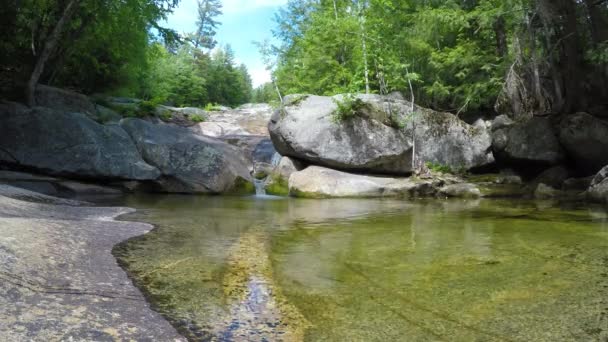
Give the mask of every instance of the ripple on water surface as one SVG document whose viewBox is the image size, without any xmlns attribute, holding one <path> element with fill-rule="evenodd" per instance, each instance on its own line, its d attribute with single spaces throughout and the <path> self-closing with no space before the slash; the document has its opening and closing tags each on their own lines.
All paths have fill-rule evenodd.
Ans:
<svg viewBox="0 0 608 342">
<path fill-rule="evenodd" d="M 266 200 L 232 197 L 147 196 L 126 198 L 126 204 L 143 210 L 127 218 L 155 223 L 158 228 L 147 235 L 129 241 L 115 248 L 115 254 L 153 303 L 185 336 L 192 340 L 233 341 L 588 341 L 608 339 L 608 216 L 603 209 L 567 207 L 545 202 L 499 201 L 423 201 L 411 202 L 380 200 Z"/>
</svg>

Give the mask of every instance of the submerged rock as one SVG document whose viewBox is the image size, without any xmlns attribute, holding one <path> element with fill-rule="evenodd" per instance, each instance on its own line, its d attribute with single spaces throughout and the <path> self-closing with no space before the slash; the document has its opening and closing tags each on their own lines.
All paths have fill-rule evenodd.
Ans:
<svg viewBox="0 0 608 342">
<path fill-rule="evenodd" d="M 547 199 L 559 197 L 562 193 L 562 192 L 550 186 L 543 183 L 539 183 L 536 187 L 534 191 L 534 197 L 537 199 Z"/>
<path fill-rule="evenodd" d="M 442 187 L 439 191 L 440 194 L 447 197 L 466 198 L 477 198 L 482 196 L 480 189 L 476 185 L 468 183 L 461 183 L 459 184 L 455 184 L 449 185 Z"/>
<path fill-rule="evenodd" d="M 79 113 L 69 113 L 38 107 L 31 109 L 12 103 L 0 104 L 0 115 L 2 123 L 0 127 L 0 162 L 8 166 L 37 170 L 46 174 L 82 178 L 140 180 L 155 180 L 161 175 L 158 169 L 144 162 L 128 134 L 119 125 L 102 125 Z"/>
<path fill-rule="evenodd" d="M 158 125 L 138 119 L 126 119 L 121 122 L 121 126 L 129 133 L 144 159 L 149 163 L 157 167 L 162 173 L 162 178 L 158 181 L 161 191 L 170 192 L 193 193 L 228 193 L 241 192 L 250 193 L 254 190 L 249 170 L 249 163 L 242 151 L 222 141 L 208 137 L 194 134 L 185 128 L 166 125 Z"/>
<path fill-rule="evenodd" d="M 555 166 L 544 171 L 539 175 L 535 179 L 532 183 L 534 187 L 535 186 L 542 183 L 556 189 L 561 189 L 564 183 L 571 173 L 563 166 Z"/>
<path fill-rule="evenodd" d="M 311 166 L 303 170 L 292 173 L 289 179 L 289 194 L 294 197 L 313 198 L 352 197 L 364 197 L 368 198 L 377 197 L 407 197 L 426 196 L 433 195 L 436 191 L 436 187 L 433 180 L 421 180 L 410 178 L 402 178 L 380 177 L 368 176 L 348 173 L 317 166 Z"/>
</svg>

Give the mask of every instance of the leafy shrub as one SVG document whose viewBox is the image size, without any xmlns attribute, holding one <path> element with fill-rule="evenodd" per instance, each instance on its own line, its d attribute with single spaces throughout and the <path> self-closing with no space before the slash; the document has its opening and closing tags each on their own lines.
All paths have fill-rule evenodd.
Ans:
<svg viewBox="0 0 608 342">
<path fill-rule="evenodd" d="M 337 105 L 337 109 L 332 113 L 331 117 L 332 121 L 336 123 L 343 122 L 356 116 L 358 112 L 364 105 L 363 101 L 358 98 L 353 94 L 345 94 L 342 100 L 338 100 L 334 99 L 334 103 Z"/>
<path fill-rule="evenodd" d="M 189 117 L 191 121 L 198 123 L 206 121 L 205 120 L 205 119 L 202 115 L 196 114 L 194 114 Z"/>
<path fill-rule="evenodd" d="M 157 104 L 151 101 L 144 101 L 138 104 L 138 116 L 142 117 L 154 115 L 154 114 L 156 110 Z"/>
<path fill-rule="evenodd" d="M 217 104 L 208 103 L 205 107 L 204 110 L 209 112 L 214 111 L 221 111 L 221 107 Z"/>
<path fill-rule="evenodd" d="M 170 111 L 166 110 L 164 111 L 162 111 L 159 116 L 161 120 L 166 121 L 170 121 L 172 118 L 172 113 Z"/>
<path fill-rule="evenodd" d="M 448 173 L 458 175 L 463 175 L 467 173 L 467 171 L 466 167 L 462 166 L 454 168 L 448 165 L 445 165 L 437 163 L 430 162 L 426 162 L 426 165 L 428 169 L 434 172 Z"/>
<path fill-rule="evenodd" d="M 449 173 L 453 173 L 453 171 L 451 167 L 447 165 L 443 165 L 438 163 L 428 162 L 427 161 L 426 165 L 428 169 L 434 172 Z"/>
<path fill-rule="evenodd" d="M 113 107 L 120 115 L 126 118 L 131 118 L 138 117 L 138 111 L 135 110 L 135 108 L 126 106 L 115 106 L 117 107 Z"/>
</svg>

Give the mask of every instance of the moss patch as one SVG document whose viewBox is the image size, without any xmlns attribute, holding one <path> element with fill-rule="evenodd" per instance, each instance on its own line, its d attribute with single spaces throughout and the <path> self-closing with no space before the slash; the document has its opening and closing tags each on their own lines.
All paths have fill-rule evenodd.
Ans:
<svg viewBox="0 0 608 342">
<path fill-rule="evenodd" d="M 289 186 L 288 181 L 283 177 L 279 175 L 272 175 L 268 181 L 265 188 L 267 194 L 271 195 L 280 196 L 289 196 Z"/>
</svg>

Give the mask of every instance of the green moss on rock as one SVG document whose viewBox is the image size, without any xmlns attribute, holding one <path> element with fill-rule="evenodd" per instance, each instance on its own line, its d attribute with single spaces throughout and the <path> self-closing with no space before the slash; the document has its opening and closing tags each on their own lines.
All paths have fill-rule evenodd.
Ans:
<svg viewBox="0 0 608 342">
<path fill-rule="evenodd" d="M 273 175 L 269 179 L 265 188 L 267 194 L 271 195 L 280 196 L 289 196 L 290 192 L 289 187 L 288 180 L 287 180 L 279 175 Z"/>
</svg>

